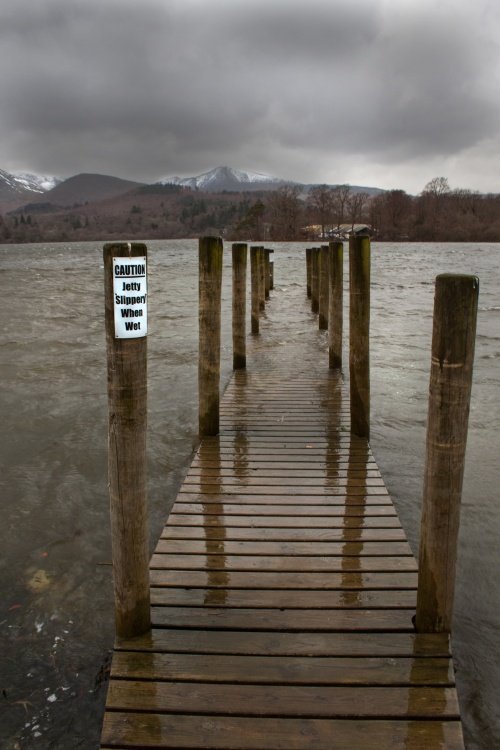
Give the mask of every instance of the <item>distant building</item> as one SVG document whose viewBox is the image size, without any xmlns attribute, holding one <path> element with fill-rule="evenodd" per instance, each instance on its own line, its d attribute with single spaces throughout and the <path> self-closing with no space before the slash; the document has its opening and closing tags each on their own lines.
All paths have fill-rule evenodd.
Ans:
<svg viewBox="0 0 500 750">
<path fill-rule="evenodd" d="M 362 235 L 372 236 L 372 226 L 365 224 L 344 224 L 337 225 L 327 225 L 324 229 L 324 234 L 322 234 L 322 226 L 317 224 L 315 225 L 309 225 L 303 228 L 303 232 L 308 238 L 315 239 L 347 239 L 352 235 L 360 236 Z"/>
</svg>

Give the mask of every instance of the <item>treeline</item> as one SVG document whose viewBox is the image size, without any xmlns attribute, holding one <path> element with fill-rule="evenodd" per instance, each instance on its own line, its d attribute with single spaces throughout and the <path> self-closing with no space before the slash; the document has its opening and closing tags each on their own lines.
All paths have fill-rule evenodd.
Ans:
<svg viewBox="0 0 500 750">
<path fill-rule="evenodd" d="M 376 238 L 382 240 L 433 241 L 454 241 L 500 242 L 500 195 L 486 195 L 463 189 L 451 189 L 446 178 L 438 177 L 430 181 L 419 196 L 413 197 L 401 190 L 391 190 L 375 197 L 370 202 L 367 221 L 372 227 Z"/>
<path fill-rule="evenodd" d="M 0 242 L 16 243 L 50 241 L 95 241 L 119 239 L 170 239 L 196 237 L 202 234 L 218 234 L 228 240 L 283 241 L 325 239 L 347 231 L 356 224 L 368 224 L 374 239 L 386 241 L 477 241 L 500 242 L 500 196 L 481 194 L 467 190 L 452 190 L 446 178 L 438 177 L 428 183 L 420 195 L 412 196 L 401 190 L 386 191 L 374 196 L 346 185 L 331 186 L 319 185 L 306 192 L 298 185 L 288 185 L 273 191 L 254 193 L 238 193 L 226 192 L 217 194 L 186 190 L 167 190 L 154 186 L 134 191 L 113 200 L 61 208 L 47 204 L 38 204 L 13 211 L 0 217 Z"/>
</svg>

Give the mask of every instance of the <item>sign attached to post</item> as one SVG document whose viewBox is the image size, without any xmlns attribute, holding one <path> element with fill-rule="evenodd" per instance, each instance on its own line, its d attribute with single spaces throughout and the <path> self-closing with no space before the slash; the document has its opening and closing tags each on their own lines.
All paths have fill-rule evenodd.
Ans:
<svg viewBox="0 0 500 750">
<path fill-rule="evenodd" d="M 115 338 L 135 338 L 147 336 L 147 272 L 146 257 L 113 257 L 113 282 Z"/>
</svg>

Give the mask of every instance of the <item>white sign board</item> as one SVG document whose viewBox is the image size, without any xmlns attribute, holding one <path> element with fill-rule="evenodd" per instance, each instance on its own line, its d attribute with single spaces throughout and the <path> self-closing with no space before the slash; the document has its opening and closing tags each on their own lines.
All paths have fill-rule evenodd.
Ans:
<svg viewBox="0 0 500 750">
<path fill-rule="evenodd" d="M 114 322 L 116 338 L 132 338 L 143 337 L 147 335 L 147 270 L 145 257 L 118 257 L 113 259 Z"/>
</svg>

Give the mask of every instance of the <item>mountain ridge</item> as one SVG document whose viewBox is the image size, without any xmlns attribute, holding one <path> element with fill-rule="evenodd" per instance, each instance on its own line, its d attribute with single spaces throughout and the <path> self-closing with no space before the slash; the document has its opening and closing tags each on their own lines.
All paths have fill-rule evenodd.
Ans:
<svg viewBox="0 0 500 750">
<path fill-rule="evenodd" d="M 61 207 L 69 207 L 75 204 L 93 203 L 123 195 L 132 190 L 149 186 L 175 186 L 201 192 L 214 193 L 221 192 L 254 192 L 275 190 L 285 186 L 297 187 L 305 195 L 314 187 L 322 183 L 302 183 L 247 170 L 239 170 L 226 166 L 221 166 L 195 176 L 189 177 L 167 176 L 154 183 L 147 183 L 94 173 L 81 173 L 65 179 L 46 175 L 38 175 L 28 172 L 13 174 L 0 169 L 0 212 L 18 209 L 25 205 L 45 203 Z M 366 192 L 371 196 L 386 192 L 380 188 L 350 185 L 352 192 Z M 337 185 L 327 185 L 332 188 Z"/>
</svg>

